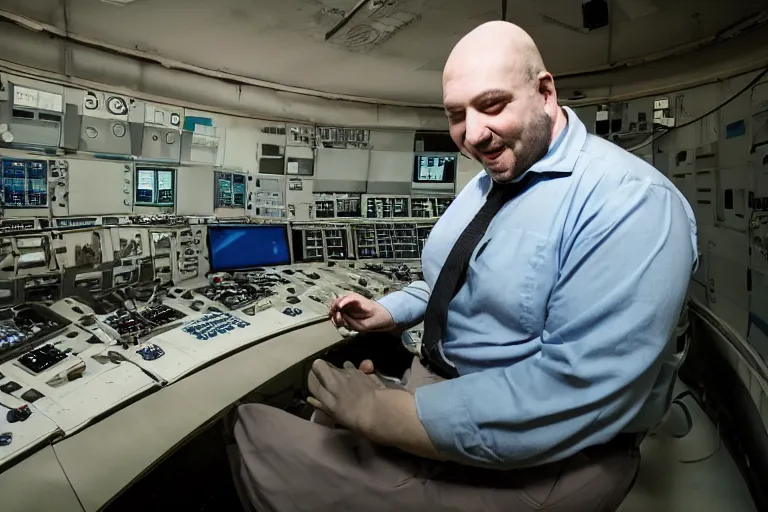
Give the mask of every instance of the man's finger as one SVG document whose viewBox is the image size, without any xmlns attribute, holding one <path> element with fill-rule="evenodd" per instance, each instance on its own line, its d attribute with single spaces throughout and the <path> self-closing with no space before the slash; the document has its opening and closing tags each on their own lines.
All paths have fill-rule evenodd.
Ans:
<svg viewBox="0 0 768 512">
<path fill-rule="evenodd" d="M 334 312 L 333 318 L 334 324 L 338 327 L 344 327 L 346 326 L 345 315 L 339 310 L 338 310 Z"/>
<path fill-rule="evenodd" d="M 360 332 L 366 330 L 364 326 L 363 322 L 352 317 L 348 315 L 344 314 L 343 317 L 346 325 L 353 330 Z"/>
<path fill-rule="evenodd" d="M 340 299 L 337 305 L 338 309 L 343 309 L 353 305 L 358 301 L 356 294 L 350 294 L 345 296 Z"/>
<path fill-rule="evenodd" d="M 332 394 L 333 394 L 336 388 L 335 372 L 339 370 L 322 359 L 318 359 L 313 362 L 310 374 L 314 374 L 321 385 Z"/>
<path fill-rule="evenodd" d="M 308 377 L 308 385 L 309 393 L 313 396 L 307 398 L 312 398 L 321 404 L 321 408 L 326 412 L 332 411 L 335 405 L 335 399 L 331 393 L 325 388 L 315 372 L 311 370 Z"/>
<path fill-rule="evenodd" d="M 310 395 L 308 398 L 307 396 L 307 403 L 309 404 L 315 408 L 322 411 L 332 417 L 332 413 L 319 401 Z"/>
<path fill-rule="evenodd" d="M 359 370 L 367 374 L 370 374 L 374 372 L 374 366 L 373 362 L 369 359 L 365 359 L 367 360 L 362 361 L 359 367 Z"/>
<path fill-rule="evenodd" d="M 353 363 L 349 361 L 345 361 L 343 364 L 343 368 L 346 369 L 357 370 L 357 369 Z"/>
</svg>

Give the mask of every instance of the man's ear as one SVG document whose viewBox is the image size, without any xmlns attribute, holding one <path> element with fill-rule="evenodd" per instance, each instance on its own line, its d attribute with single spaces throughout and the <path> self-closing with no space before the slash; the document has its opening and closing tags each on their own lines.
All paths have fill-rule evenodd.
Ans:
<svg viewBox="0 0 768 512">
<path fill-rule="evenodd" d="M 548 71 L 542 71 L 537 76 L 539 92 L 544 98 L 547 103 L 552 102 L 556 104 L 557 102 L 557 95 L 553 76 Z"/>
</svg>

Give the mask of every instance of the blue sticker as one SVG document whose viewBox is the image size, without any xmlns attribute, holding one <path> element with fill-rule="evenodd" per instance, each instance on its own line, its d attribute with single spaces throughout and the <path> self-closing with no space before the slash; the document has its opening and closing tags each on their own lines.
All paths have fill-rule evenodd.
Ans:
<svg viewBox="0 0 768 512">
<path fill-rule="evenodd" d="M 195 132 L 195 125 L 210 126 L 214 126 L 211 118 L 200 117 L 196 116 L 187 116 L 185 118 L 183 131 L 190 131 Z"/>
</svg>

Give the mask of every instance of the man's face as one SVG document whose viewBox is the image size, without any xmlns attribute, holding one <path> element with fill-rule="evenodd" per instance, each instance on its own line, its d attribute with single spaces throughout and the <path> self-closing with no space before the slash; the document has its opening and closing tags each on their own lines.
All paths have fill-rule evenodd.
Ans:
<svg viewBox="0 0 768 512">
<path fill-rule="evenodd" d="M 508 182 L 519 176 L 547 153 L 552 135 L 553 117 L 549 111 L 552 105 L 547 88 L 549 83 L 542 85 L 540 78 L 529 79 L 523 72 L 506 70 L 498 65 L 479 66 L 474 63 L 459 69 L 455 66 L 446 71 L 443 82 L 444 104 L 449 121 L 451 138 L 463 152 L 482 163 L 488 174 L 497 182 Z"/>
</svg>

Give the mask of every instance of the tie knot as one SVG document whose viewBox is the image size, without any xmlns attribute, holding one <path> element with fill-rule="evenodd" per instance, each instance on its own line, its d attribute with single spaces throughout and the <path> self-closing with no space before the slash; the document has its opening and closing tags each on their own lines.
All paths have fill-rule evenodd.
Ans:
<svg viewBox="0 0 768 512">
<path fill-rule="evenodd" d="M 488 195 L 488 199 L 501 199 L 507 197 L 511 194 L 513 194 L 515 190 L 519 188 L 519 183 L 501 183 L 493 182 L 492 188 Z"/>
</svg>

